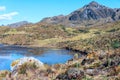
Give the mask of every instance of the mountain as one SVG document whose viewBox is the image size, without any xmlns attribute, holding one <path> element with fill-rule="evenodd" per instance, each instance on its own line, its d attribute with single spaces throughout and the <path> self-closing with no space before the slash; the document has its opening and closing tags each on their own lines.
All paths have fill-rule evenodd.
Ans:
<svg viewBox="0 0 120 80">
<path fill-rule="evenodd" d="M 19 27 L 25 25 L 30 24 L 30 23 L 26 21 L 22 21 L 20 22 L 13 23 L 11 24 L 6 25 L 13 28 Z"/>
<path fill-rule="evenodd" d="M 68 15 L 64 16 L 65 15 L 61 15 L 52 17 L 43 18 L 45 19 L 41 20 L 41 23 L 54 24 L 59 24 L 67 26 L 91 26 L 98 25 L 102 24 L 116 21 L 120 20 L 120 8 L 116 9 L 118 8 L 114 9 L 110 8 L 103 5 L 101 5 L 94 1 L 93 1 L 88 4 L 77 10 L 73 12 Z"/>
</svg>

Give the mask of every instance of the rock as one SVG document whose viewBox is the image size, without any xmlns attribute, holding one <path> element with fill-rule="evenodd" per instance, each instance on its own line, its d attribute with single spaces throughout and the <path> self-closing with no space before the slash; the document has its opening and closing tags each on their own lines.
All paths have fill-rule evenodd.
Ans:
<svg viewBox="0 0 120 80">
<path fill-rule="evenodd" d="M 77 80 L 81 80 L 84 76 L 84 72 L 76 68 L 71 68 L 66 71 L 66 72 L 61 74 L 57 76 L 57 79 L 62 80 L 70 80 L 74 79 Z"/>
<path fill-rule="evenodd" d="M 40 61 L 32 57 L 26 57 L 22 58 L 18 59 L 20 60 L 16 60 L 11 63 L 11 69 L 12 73 L 16 74 L 17 72 L 18 74 L 19 69 L 23 69 L 26 70 L 23 68 L 28 68 L 32 66 L 33 67 L 35 68 L 38 67 L 42 69 L 45 69 L 44 64 Z M 28 65 L 25 65 L 26 64 Z"/>
<path fill-rule="evenodd" d="M 60 74 L 56 77 L 56 80 L 69 80 L 68 76 L 64 73 Z"/>
<path fill-rule="evenodd" d="M 86 69 L 86 74 L 87 74 L 91 76 L 98 75 L 98 70 L 96 69 Z"/>
<path fill-rule="evenodd" d="M 68 70 L 67 73 L 68 77 L 71 79 L 79 79 L 83 77 L 84 76 L 84 72 L 76 68 L 72 68 Z"/>
</svg>

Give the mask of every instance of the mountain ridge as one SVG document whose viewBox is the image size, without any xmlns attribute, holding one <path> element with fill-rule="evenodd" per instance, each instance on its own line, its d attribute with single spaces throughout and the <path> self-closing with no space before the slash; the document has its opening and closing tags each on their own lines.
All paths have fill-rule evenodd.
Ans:
<svg viewBox="0 0 120 80">
<path fill-rule="evenodd" d="M 12 28 L 15 28 L 23 26 L 28 24 L 32 24 L 30 22 L 26 21 L 19 21 L 21 22 L 17 22 L 6 25 Z"/>
<path fill-rule="evenodd" d="M 76 10 L 69 14 L 65 16 L 63 15 L 56 16 L 52 17 L 48 17 L 41 20 L 40 23 L 53 24 L 58 24 L 66 26 L 74 26 L 72 27 L 77 26 L 91 26 L 98 25 L 102 24 L 116 21 L 120 20 L 120 8 L 113 9 L 105 6 L 104 5 L 100 5 L 100 4 L 94 1 L 93 1 L 88 4 L 77 10 Z"/>
</svg>

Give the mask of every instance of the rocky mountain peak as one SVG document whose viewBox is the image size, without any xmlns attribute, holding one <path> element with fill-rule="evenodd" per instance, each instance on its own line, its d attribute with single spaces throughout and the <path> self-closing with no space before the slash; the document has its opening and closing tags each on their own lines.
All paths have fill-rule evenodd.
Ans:
<svg viewBox="0 0 120 80">
<path fill-rule="evenodd" d="M 42 20 L 42 22 L 55 24 L 59 24 L 67 26 L 86 26 L 97 25 L 105 23 L 112 22 L 120 20 L 120 10 L 119 8 L 115 9 L 110 8 L 100 4 L 94 1 L 93 1 L 88 4 L 79 9 L 74 11 L 66 16 L 58 16 L 52 17 L 45 19 Z"/>
<path fill-rule="evenodd" d="M 92 6 L 97 6 L 101 4 L 96 3 L 98 2 L 93 1 L 88 4 Z"/>
<path fill-rule="evenodd" d="M 100 3 L 98 3 L 94 1 L 91 2 L 83 7 L 85 10 L 85 8 L 88 9 L 90 8 L 95 9 L 104 8 L 108 8 L 104 6 L 99 4 Z"/>
</svg>

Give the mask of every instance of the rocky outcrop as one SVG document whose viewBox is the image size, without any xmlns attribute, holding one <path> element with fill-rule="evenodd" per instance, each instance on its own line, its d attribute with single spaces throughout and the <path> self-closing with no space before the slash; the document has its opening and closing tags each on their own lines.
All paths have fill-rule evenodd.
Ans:
<svg viewBox="0 0 120 80">
<path fill-rule="evenodd" d="M 14 75 L 20 73 L 18 72 L 23 73 L 25 73 L 26 69 L 35 68 L 40 67 L 38 68 L 45 69 L 44 64 L 40 61 L 32 57 L 25 57 L 20 59 L 19 59 L 12 62 L 11 66 L 11 70 Z M 23 69 L 25 70 L 22 70 L 22 72 L 19 70 Z"/>
</svg>

